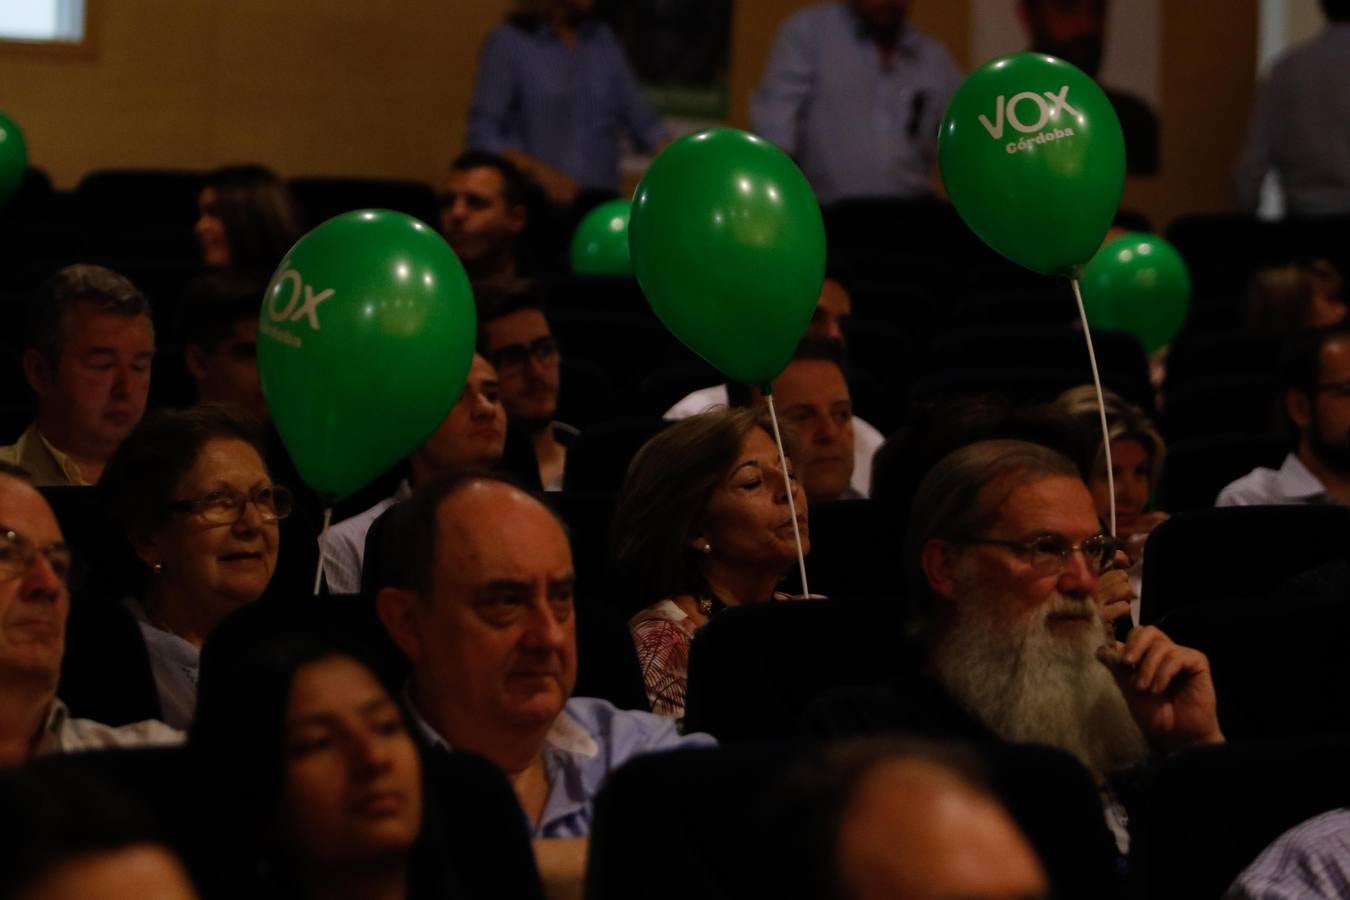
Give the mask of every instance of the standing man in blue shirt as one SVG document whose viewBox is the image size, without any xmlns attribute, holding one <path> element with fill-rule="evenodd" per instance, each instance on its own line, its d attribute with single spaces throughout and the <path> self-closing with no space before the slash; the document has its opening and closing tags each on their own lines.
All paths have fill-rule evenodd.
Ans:
<svg viewBox="0 0 1350 900">
<path fill-rule="evenodd" d="M 752 130 L 789 152 L 799 163 L 822 203 L 858 196 L 922 197 L 933 193 L 939 124 L 963 74 L 941 43 L 906 24 L 910 0 L 849 0 L 810 7 L 790 17 L 780 28 L 763 78 L 751 101 Z"/>
<path fill-rule="evenodd" d="M 670 139 L 656 111 L 644 99 L 615 34 L 592 14 L 593 0 L 535 0 L 490 33 L 481 52 L 478 77 L 469 112 L 468 148 L 500 154 L 540 185 L 553 202 L 561 206 L 571 205 L 585 188 L 613 192 L 619 188 L 619 138 L 626 133 L 641 150 L 656 151 Z"/>
</svg>

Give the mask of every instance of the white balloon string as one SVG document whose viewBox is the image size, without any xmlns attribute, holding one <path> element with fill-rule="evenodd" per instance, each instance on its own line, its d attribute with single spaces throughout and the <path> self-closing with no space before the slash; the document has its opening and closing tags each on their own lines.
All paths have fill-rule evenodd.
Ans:
<svg viewBox="0 0 1350 900">
<path fill-rule="evenodd" d="M 1114 537 L 1117 531 L 1116 522 L 1116 504 L 1114 494 L 1114 481 L 1109 430 L 1101 381 L 1094 346 L 1078 279 L 1071 280 L 1083 328 L 1083 333 L 1086 341 L 1098 406 L 1108 487 L 1109 505 L 1110 514 L 1109 519 L 1110 534 Z"/>
<path fill-rule="evenodd" d="M 772 393 L 767 393 L 766 398 L 773 428 L 775 441 L 778 451 L 789 504 L 800 574 L 802 595 L 806 598 L 810 596 L 801 535 L 797 517 L 793 486 L 786 458 Z"/>
<path fill-rule="evenodd" d="M 332 513 L 332 506 L 324 508 L 323 519 L 323 523 L 319 540 L 319 552 L 313 591 L 314 596 L 318 596 L 320 592 L 324 572 L 322 547 L 324 538 L 328 534 Z"/>
</svg>

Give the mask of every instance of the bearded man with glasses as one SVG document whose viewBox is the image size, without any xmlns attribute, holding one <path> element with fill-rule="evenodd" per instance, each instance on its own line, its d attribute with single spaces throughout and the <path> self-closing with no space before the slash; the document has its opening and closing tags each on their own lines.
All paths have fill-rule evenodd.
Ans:
<svg viewBox="0 0 1350 900">
<path fill-rule="evenodd" d="M 1040 743 L 1058 747 L 1076 756 L 1101 786 L 1108 822 L 1120 853 L 1128 852 L 1127 816 L 1114 788 L 1120 778 L 1148 761 L 1151 745 L 1169 752 L 1223 741 L 1208 660 L 1201 652 L 1177 645 L 1155 627 L 1134 628 L 1121 643 L 1103 629 L 1101 576 L 1112 567 L 1118 547 L 1103 531 L 1091 495 L 1074 464 L 1053 449 L 1017 440 L 975 442 L 948 455 L 927 474 L 913 502 L 905 549 L 918 644 L 912 657 L 913 668 L 886 689 L 846 692 L 824 699 L 810 715 L 811 721 L 832 734 L 906 732 L 972 740 Z"/>
<path fill-rule="evenodd" d="M 65 646 L 65 628 L 70 600 L 66 582 L 72 559 L 50 505 L 32 485 L 25 470 L 0 461 L 0 767 L 22 764 L 32 757 L 106 747 L 177 743 L 183 736 L 159 722 L 147 721 L 115 728 L 92 721 L 72 718 L 56 693 Z"/>
</svg>

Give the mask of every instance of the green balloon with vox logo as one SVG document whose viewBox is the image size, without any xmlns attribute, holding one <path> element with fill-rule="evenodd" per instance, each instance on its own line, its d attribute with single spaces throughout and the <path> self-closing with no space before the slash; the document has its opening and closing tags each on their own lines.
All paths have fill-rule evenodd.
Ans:
<svg viewBox="0 0 1350 900">
<path fill-rule="evenodd" d="M 1075 277 L 1097 251 L 1115 216 L 1124 186 L 1125 146 L 1119 119 L 1104 92 L 1088 75 L 1067 62 L 1045 54 L 1028 52 L 1003 56 L 984 64 L 964 80 L 948 107 L 939 133 L 939 163 L 945 188 L 954 206 L 973 231 L 995 250 L 1023 266 L 1040 273 Z"/>
<path fill-rule="evenodd" d="M 264 295 L 258 330 L 258 361 L 263 391 L 274 422 L 304 481 L 322 496 L 337 497 L 351 493 L 409 454 L 437 428 L 459 397 L 471 366 L 476 336 L 476 316 L 469 280 L 457 256 L 435 230 L 407 215 L 386 210 L 360 210 L 332 218 L 303 236 L 285 256 Z"/>
</svg>

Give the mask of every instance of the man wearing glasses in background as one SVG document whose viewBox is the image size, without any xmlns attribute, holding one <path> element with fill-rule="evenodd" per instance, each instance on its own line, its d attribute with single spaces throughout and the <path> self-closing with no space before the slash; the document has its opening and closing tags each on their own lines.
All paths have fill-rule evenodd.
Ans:
<svg viewBox="0 0 1350 900">
<path fill-rule="evenodd" d="M 560 387 L 560 354 L 536 289 L 524 282 L 507 283 L 477 284 L 475 294 L 478 307 L 479 351 L 496 368 L 500 381 L 500 395 L 510 423 L 523 429 L 530 437 L 543 488 L 547 491 L 561 491 L 568 444 L 578 431 L 571 426 L 555 421 Z"/>
<path fill-rule="evenodd" d="M 1107 819 L 1121 853 L 1128 851 L 1127 818 L 1111 784 L 1149 759 L 1150 745 L 1171 751 L 1223 741 L 1208 660 L 1201 652 L 1176 645 L 1155 627 L 1134 628 L 1122 644 L 1107 636 L 1103 626 L 1099 577 L 1110 568 L 1118 550 L 1115 540 L 1103 532 L 1090 494 L 1074 464 L 1054 450 L 1022 441 L 998 440 L 972 443 L 948 455 L 927 474 L 914 500 L 904 550 L 919 639 L 916 670 L 902 673 L 891 688 L 841 692 L 821 702 L 809 719 L 833 735 L 902 732 L 969 740 L 1043 743 L 1064 749 L 1078 758 L 1101 786 Z"/>
<path fill-rule="evenodd" d="M 21 764 L 33 757 L 107 747 L 178 743 L 182 734 L 157 721 L 146 721 L 116 728 L 88 720 L 72 718 L 56 693 L 65 646 L 65 630 L 70 600 L 66 582 L 72 559 L 51 508 L 21 468 L 0 461 L 0 768 Z"/>
<path fill-rule="evenodd" d="M 1225 487 L 1217 497 L 1216 506 L 1350 503 L 1350 324 L 1341 323 L 1312 331 L 1296 339 L 1288 349 L 1282 365 L 1283 408 L 1296 436 L 1296 444 L 1278 470 L 1259 467 Z"/>
</svg>

